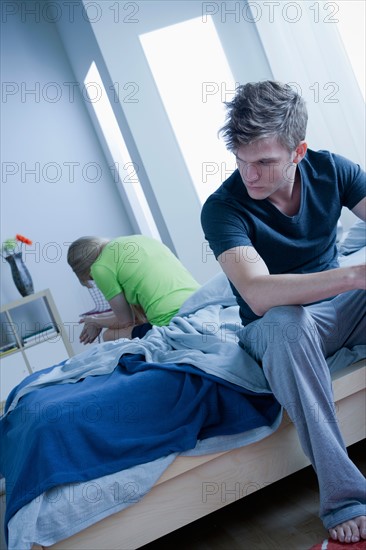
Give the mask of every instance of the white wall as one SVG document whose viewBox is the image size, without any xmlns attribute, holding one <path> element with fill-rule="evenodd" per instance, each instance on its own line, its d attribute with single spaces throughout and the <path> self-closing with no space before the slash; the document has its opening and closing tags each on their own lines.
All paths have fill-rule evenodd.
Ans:
<svg viewBox="0 0 366 550">
<path fill-rule="evenodd" d="M 42 9 L 44 2 L 6 2 L 7 11 L 3 10 L 2 27 L 2 51 L 1 55 L 3 90 L 1 111 L 2 123 L 1 155 L 2 161 L 1 202 L 1 241 L 20 232 L 35 242 L 25 250 L 25 261 L 34 281 L 35 291 L 50 288 L 64 323 L 68 326 L 77 321 L 79 314 L 93 306 L 88 291 L 80 286 L 66 261 L 67 243 L 82 235 L 92 234 L 111 237 L 134 233 L 87 112 L 84 98 L 81 94 L 55 25 Z M 6 303 L 21 297 L 13 284 L 8 264 L 1 258 L 1 302 Z M 73 345 L 76 351 L 82 349 L 78 341 L 76 329 Z"/>
</svg>

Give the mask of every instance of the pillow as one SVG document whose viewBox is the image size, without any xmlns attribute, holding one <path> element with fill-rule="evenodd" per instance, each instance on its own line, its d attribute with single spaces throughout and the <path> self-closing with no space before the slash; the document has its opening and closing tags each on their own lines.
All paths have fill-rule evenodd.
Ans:
<svg viewBox="0 0 366 550">
<path fill-rule="evenodd" d="M 348 255 L 358 250 L 366 245 L 366 222 L 359 220 L 351 227 L 339 244 L 339 253 L 342 255 Z"/>
</svg>

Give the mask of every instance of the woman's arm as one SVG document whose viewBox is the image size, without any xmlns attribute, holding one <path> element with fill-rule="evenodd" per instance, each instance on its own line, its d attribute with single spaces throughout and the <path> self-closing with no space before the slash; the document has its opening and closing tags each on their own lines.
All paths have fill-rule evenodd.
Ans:
<svg viewBox="0 0 366 550">
<path fill-rule="evenodd" d="M 113 311 L 100 314 L 86 316 L 80 319 L 80 322 L 85 324 L 80 336 L 80 342 L 85 344 L 93 342 L 98 336 L 103 328 L 112 330 L 117 329 L 131 329 L 135 324 L 135 317 L 131 307 L 126 300 L 122 292 L 108 301 L 109 302 Z"/>
<path fill-rule="evenodd" d="M 120 293 L 109 300 L 109 303 L 117 320 L 118 326 L 112 328 L 124 328 L 130 326 L 134 324 L 134 315 L 132 309 L 130 305 L 127 301 L 123 293 Z"/>
</svg>

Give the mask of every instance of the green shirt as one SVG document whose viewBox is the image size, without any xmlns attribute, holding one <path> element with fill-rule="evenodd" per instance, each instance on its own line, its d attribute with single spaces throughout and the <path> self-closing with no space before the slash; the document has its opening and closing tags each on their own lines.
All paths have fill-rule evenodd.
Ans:
<svg viewBox="0 0 366 550">
<path fill-rule="evenodd" d="M 152 324 L 160 326 L 168 324 L 170 320 L 178 311 L 185 300 L 200 286 L 167 246 L 154 239 L 140 235 L 124 236 L 111 241 L 105 246 L 97 259 L 91 266 L 91 274 L 96 284 L 108 301 L 122 292 L 130 305 L 140 305 L 144 310 L 148 321 Z"/>
</svg>

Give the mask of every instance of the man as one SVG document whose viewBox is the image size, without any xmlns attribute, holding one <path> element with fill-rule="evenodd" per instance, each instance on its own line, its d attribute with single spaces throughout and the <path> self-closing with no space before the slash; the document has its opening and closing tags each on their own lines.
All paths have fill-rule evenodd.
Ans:
<svg viewBox="0 0 366 550">
<path fill-rule="evenodd" d="M 240 86 L 228 107 L 227 122 L 221 130 L 228 149 L 235 154 L 238 168 L 204 204 L 202 212 L 202 225 L 208 242 L 227 277 L 237 298 L 244 327 L 241 345 L 261 364 L 274 395 L 287 410 L 295 425 L 304 451 L 311 460 L 318 477 L 320 492 L 320 517 L 334 540 L 348 543 L 366 539 L 366 485 L 364 477 L 348 457 L 334 414 L 330 373 L 325 359 L 344 346 L 350 348 L 363 342 L 365 331 L 364 305 L 366 274 L 364 265 L 340 268 L 337 262 L 336 235 L 337 223 L 342 206 L 346 206 L 362 219 L 366 220 L 365 174 L 359 166 L 338 155 L 323 151 L 315 152 L 308 149 L 305 141 L 307 113 L 304 101 L 291 87 L 277 82 L 266 81 Z"/>
</svg>

